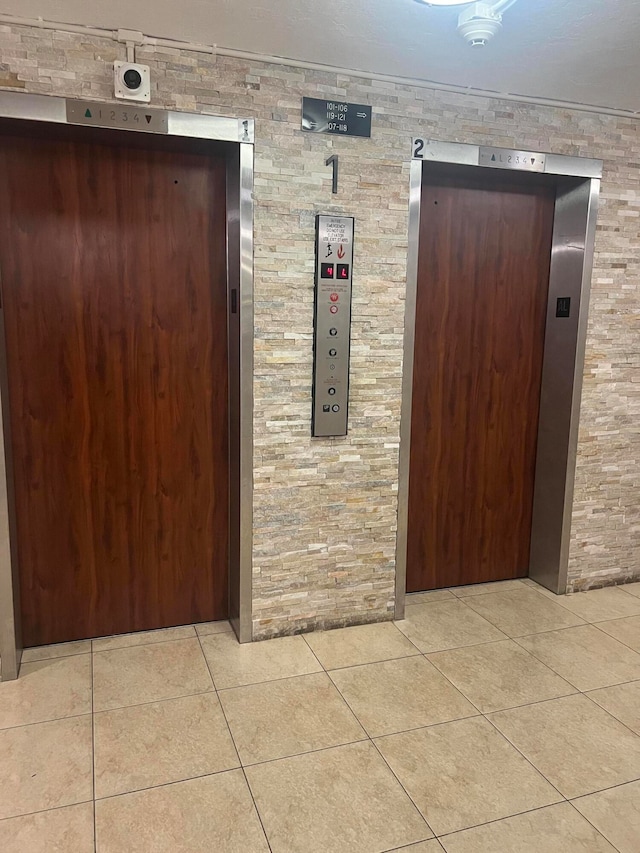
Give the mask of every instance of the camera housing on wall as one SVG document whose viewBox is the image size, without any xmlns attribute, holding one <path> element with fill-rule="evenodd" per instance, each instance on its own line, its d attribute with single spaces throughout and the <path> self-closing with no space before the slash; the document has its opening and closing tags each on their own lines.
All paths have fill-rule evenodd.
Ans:
<svg viewBox="0 0 640 853">
<path fill-rule="evenodd" d="M 131 62 L 115 61 L 114 66 L 114 80 L 115 98 L 148 103 L 151 97 L 150 84 L 150 68 L 146 65 Z"/>
</svg>

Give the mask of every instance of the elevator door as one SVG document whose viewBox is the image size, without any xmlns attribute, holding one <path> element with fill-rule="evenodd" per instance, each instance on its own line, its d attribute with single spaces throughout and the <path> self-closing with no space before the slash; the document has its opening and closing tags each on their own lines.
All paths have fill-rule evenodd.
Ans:
<svg viewBox="0 0 640 853">
<path fill-rule="evenodd" d="M 407 567 L 407 590 L 414 591 L 527 576 L 528 571 L 540 389 L 554 209 L 554 190 L 518 176 L 508 177 L 496 171 L 432 176 L 425 170 L 422 190 L 412 410 Z"/>
<path fill-rule="evenodd" d="M 201 151 L 185 150 L 138 138 L 127 148 L 128 134 L 119 134 L 119 142 L 67 135 L 62 138 L 22 138 L 8 134 L 0 139 L 0 256 L 3 299 L 23 634 L 25 646 L 223 618 L 226 614 L 228 505 L 225 162 Z"/>
</svg>

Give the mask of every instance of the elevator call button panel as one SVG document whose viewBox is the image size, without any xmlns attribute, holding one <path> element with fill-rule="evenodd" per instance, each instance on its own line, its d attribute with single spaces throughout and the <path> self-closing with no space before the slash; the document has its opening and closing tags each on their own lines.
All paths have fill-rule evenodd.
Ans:
<svg viewBox="0 0 640 853">
<path fill-rule="evenodd" d="M 349 217 L 326 215 L 317 215 L 316 220 L 316 264 L 315 287 L 314 354 L 312 417 L 312 435 L 318 437 L 341 436 L 347 434 L 351 304 L 353 256 L 354 219 Z"/>
</svg>

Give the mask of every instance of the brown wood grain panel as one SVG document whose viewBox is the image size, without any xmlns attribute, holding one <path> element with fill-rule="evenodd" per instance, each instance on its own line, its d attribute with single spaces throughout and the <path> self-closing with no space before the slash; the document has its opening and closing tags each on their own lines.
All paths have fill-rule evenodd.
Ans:
<svg viewBox="0 0 640 853">
<path fill-rule="evenodd" d="M 407 567 L 407 590 L 412 591 L 526 576 L 528 570 L 540 389 L 554 209 L 554 189 L 495 174 L 427 177 L 423 184 L 421 215 L 412 416 Z"/>
<path fill-rule="evenodd" d="M 0 258 L 2 264 L 24 642 L 31 645 L 222 618 L 227 607 L 228 491 L 225 162 L 200 153 L 87 142 L 6 136 L 0 140 L 0 182 L 4 195 L 0 211 Z"/>
</svg>

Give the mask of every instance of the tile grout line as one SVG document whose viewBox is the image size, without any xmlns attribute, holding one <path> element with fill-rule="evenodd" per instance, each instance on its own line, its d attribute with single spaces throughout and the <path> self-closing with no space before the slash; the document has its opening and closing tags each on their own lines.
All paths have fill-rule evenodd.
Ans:
<svg viewBox="0 0 640 853">
<path fill-rule="evenodd" d="M 418 654 L 422 654 L 422 652 L 414 641 L 403 632 L 399 627 L 394 620 L 392 623 L 401 636 L 411 644 L 416 650 Z M 410 654 L 405 657 L 411 656 Z"/>
<path fill-rule="evenodd" d="M 631 679 L 626 681 L 618 682 L 614 684 L 610 684 L 599 687 L 592 687 L 585 690 L 579 692 L 583 693 L 587 695 L 591 693 L 612 689 L 618 687 L 631 685 L 636 683 L 640 681 L 640 674 L 637 678 Z"/>
<path fill-rule="evenodd" d="M 91 719 L 92 741 L 92 800 L 93 822 L 93 839 L 94 853 L 97 853 L 97 829 L 96 806 L 96 759 L 95 736 L 94 688 L 94 665 L 93 654 L 91 654 L 90 666 L 91 680 L 90 678 L 91 700 Z M 93 644 L 91 640 L 91 649 Z"/>
<path fill-rule="evenodd" d="M 640 652 L 634 648 L 624 641 L 610 634 L 600 627 L 602 624 L 606 624 L 610 622 L 618 621 L 618 619 L 614 619 L 610 620 L 604 620 L 598 623 L 593 623 L 593 627 L 594 627 L 607 636 L 611 639 L 613 639 L 620 643 L 629 649 L 640 657 Z M 630 617 L 618 617 L 621 619 L 636 618 L 632 616 Z M 638 618 L 640 618 L 640 614 L 638 614 Z"/>
<path fill-rule="evenodd" d="M 93 712 L 97 715 L 101 714 L 125 710 L 129 708 L 136 708 L 158 703 L 174 701 L 181 699 L 188 698 L 192 696 L 198 696 L 205 695 L 209 693 L 216 692 L 215 687 L 210 688 L 210 689 L 202 691 L 198 691 L 191 693 L 181 694 L 177 696 L 170 696 L 163 698 L 155 699 L 147 701 L 107 708 L 99 709 Z"/>
<path fill-rule="evenodd" d="M 482 618 L 495 628 L 503 633 L 508 639 L 517 639 L 511 636 L 505 630 L 501 628 L 487 616 L 485 616 L 474 609 L 468 601 L 480 597 L 478 596 L 471 596 L 457 600 L 462 601 L 471 611 Z M 562 609 L 579 620 L 581 622 L 571 626 L 562 626 L 558 628 L 549 629 L 545 631 L 540 631 L 529 634 L 519 635 L 522 637 L 527 636 L 531 636 L 542 633 L 548 633 L 557 630 L 567 630 L 571 628 L 580 627 L 585 624 L 590 624 L 580 617 L 570 611 L 566 608 Z M 503 593 L 490 593 L 493 594 L 502 594 L 517 593 L 521 591 L 517 590 L 508 590 Z M 556 603 L 550 600 L 551 605 Z M 547 597 L 538 593 L 543 598 Z"/>
<path fill-rule="evenodd" d="M 632 734 L 636 738 L 640 740 L 640 735 L 629 726 L 605 708 L 597 703 L 588 693 L 580 693 L 595 706 L 605 713 Z M 638 771 L 638 776 L 635 781 L 640 780 L 640 767 Z M 615 687 L 620 685 L 611 685 Z M 608 688 L 600 688 L 604 690 Z M 626 682 L 629 683 L 636 683 L 634 682 Z"/>
<path fill-rule="evenodd" d="M 611 791 L 631 785 L 636 785 L 640 784 L 640 776 L 639 778 L 631 780 L 627 782 L 621 782 L 614 785 L 603 788 L 573 797 L 567 799 L 568 802 L 575 803 L 575 801 Z"/>
<path fill-rule="evenodd" d="M 403 661 L 416 658 L 416 657 L 423 656 L 422 652 L 408 654 L 401 657 L 386 658 L 379 660 L 370 661 L 365 663 L 358 663 L 347 666 L 341 666 L 333 667 L 325 670 L 328 674 L 332 672 L 340 672 L 349 669 L 357 669 L 369 666 L 387 663 L 392 663 L 398 661 Z"/>
<path fill-rule="evenodd" d="M 71 658 L 80 657 L 91 654 L 91 647 L 85 651 L 72 653 L 64 655 L 51 656 L 39 658 L 24 660 L 21 661 L 21 667 L 37 663 L 50 663 L 67 660 Z"/>
<path fill-rule="evenodd" d="M 487 714 L 478 709 L 480 716 L 489 723 L 498 734 L 524 758 L 533 769 L 537 773 L 555 790 L 563 800 L 567 800 L 564 796 L 557 788 L 524 754 L 507 738 L 487 716 Z M 445 673 L 441 673 L 443 677 L 447 680 L 452 687 L 460 692 L 473 706 L 477 708 L 477 705 L 460 690 L 456 686 L 448 677 Z M 550 699 L 546 700 L 542 700 L 539 702 L 529 703 L 532 704 L 542 704 L 542 702 L 546 702 L 555 701 L 555 699 Z M 440 672 L 440 670 L 433 664 L 432 665 Z M 466 718 L 467 719 L 476 719 L 476 717 Z M 517 706 L 521 708 L 526 706 Z M 508 711 L 512 709 L 504 709 Z M 489 712 L 493 714 L 497 712 Z"/>
<path fill-rule="evenodd" d="M 542 660 L 534 651 L 527 649 L 518 642 L 519 639 L 525 639 L 525 637 L 514 639 L 514 640 L 520 648 L 529 653 L 535 660 L 544 665 L 553 673 L 574 688 L 578 693 L 582 694 L 583 692 L 580 688 L 564 676 L 563 676 L 551 665 Z M 539 636 L 537 635 L 527 635 L 530 636 Z M 565 630 L 573 630 L 571 629 L 562 629 Z M 575 626 L 579 628 L 583 626 Z M 543 632 L 546 633 L 553 633 L 551 632 Z"/>
<path fill-rule="evenodd" d="M 333 670 L 327 673 L 332 682 L 367 735 L 368 739 L 379 739 L 393 736 L 397 734 L 404 734 L 415 731 L 467 719 L 473 719 L 483 715 L 475 704 L 453 685 L 454 689 L 476 710 L 476 714 L 469 714 L 462 717 L 456 717 L 452 719 L 418 726 L 414 726 L 408 729 L 403 729 L 385 734 L 371 735 L 357 716 L 356 712 L 349 703 L 347 698 L 343 695 L 339 685 L 332 680 L 331 673 Z"/>
<path fill-rule="evenodd" d="M 306 749 L 301 752 L 294 753 L 277 757 L 255 761 L 241 765 L 242 768 L 252 768 L 280 762 L 311 755 L 327 751 L 340 749 L 344 747 L 366 743 L 370 739 L 365 730 L 364 736 L 357 740 L 352 740 L 341 743 L 310 749 Z"/>
<path fill-rule="evenodd" d="M 405 853 L 413 848 L 418 845 L 426 844 L 432 842 L 436 844 L 441 853 L 446 853 L 443 847 L 438 838 L 434 836 L 434 837 L 430 839 L 426 839 L 421 842 L 415 842 L 408 845 L 404 845 L 400 847 L 392 848 L 382 852 L 385 853 Z"/>
<path fill-rule="evenodd" d="M 513 639 L 508 634 L 489 619 L 476 611 L 468 604 L 467 599 L 474 599 L 480 597 L 484 598 L 487 595 L 496 594 L 494 593 L 488 593 L 481 596 L 468 596 L 464 598 L 455 597 L 454 601 L 461 603 L 478 618 L 486 622 L 488 626 L 498 631 L 502 636 L 494 640 L 485 640 L 469 644 L 468 645 L 487 645 L 491 643 L 502 642 L 508 639 Z M 431 602 L 428 606 L 440 604 L 449 602 L 446 599 L 445 601 Z M 441 649 L 430 653 L 437 651 L 448 651 L 452 649 Z M 456 648 L 466 648 L 467 645 L 455 647 Z"/>
<path fill-rule="evenodd" d="M 498 644 L 513 639 L 505 635 L 503 637 L 493 640 L 485 640 L 478 642 L 471 642 L 464 645 L 457 645 L 447 648 L 432 649 L 432 650 L 420 652 L 423 655 L 438 654 L 452 651 L 456 651 L 468 648 L 474 648 L 480 646 L 486 646 Z"/>
<path fill-rule="evenodd" d="M 431 833 L 433 838 L 437 837 L 431 826 L 413 798 L 401 780 L 390 765 L 378 747 L 374 739 L 369 736 L 368 739 L 372 745 L 376 752 L 397 782 L 402 790 L 413 805 L 417 813 L 424 822 L 427 828 Z M 428 839 L 423 839 L 423 841 L 430 840 Z M 418 844 L 422 842 L 414 842 Z"/>
<path fill-rule="evenodd" d="M 300 634 L 304 642 L 306 647 L 308 648 L 320 667 L 322 671 L 328 674 L 327 670 L 322 663 L 310 644 L 307 640 L 305 633 Z"/>
<path fill-rule="evenodd" d="M 93 805 L 91 798 L 74 803 L 51 807 L 7 816 L 0 819 L 0 824 L 5 822 L 47 813 L 52 812 L 60 811 L 64 809 L 74 808 L 83 805 Z"/>
<path fill-rule="evenodd" d="M 310 672 L 304 672 L 256 682 L 250 682 L 243 684 L 239 684 L 227 687 L 216 688 L 218 694 L 221 694 L 236 690 L 252 687 L 256 687 L 276 682 L 283 682 L 306 677 L 312 675 L 320 675 L 324 673 L 324 670 L 318 670 Z"/>
<path fill-rule="evenodd" d="M 535 700 L 516 705 L 509 706 L 502 708 L 498 708 L 493 710 L 485 711 L 478 709 L 478 714 L 473 716 L 486 716 L 490 714 L 502 713 L 543 704 L 579 695 L 580 691 L 576 688 L 572 692 L 559 696 Z M 463 696 L 466 699 L 477 708 L 477 706 L 460 688 L 456 688 Z M 462 719 L 468 719 L 471 717 L 467 717 Z M 442 673 L 445 678 L 448 677 Z"/>
<path fill-rule="evenodd" d="M 501 822 L 505 820 L 525 814 L 529 814 L 569 802 L 561 793 L 544 775 L 541 771 L 537 768 L 507 739 L 505 735 L 493 726 L 497 733 L 525 759 L 530 764 L 534 771 L 540 775 L 561 797 L 560 801 L 536 807 L 504 816 L 449 832 L 438 835 L 434 832 L 431 826 L 428 822 L 399 778 L 390 766 L 383 755 L 378 748 L 376 742 L 372 741 L 380 756 L 385 762 L 394 776 L 427 824 L 433 833 L 433 838 L 439 842 L 443 838 L 495 823 Z M 382 736 L 381 737 L 392 737 L 401 732 Z M 435 725 L 447 725 L 446 721 Z M 400 852 L 406 848 L 394 848 Z M 461 718 L 464 719 L 477 719 L 477 717 Z M 486 717 L 482 714 L 477 715 L 486 719 Z M 450 722 L 456 722 L 459 720 L 447 721 Z M 408 730 L 411 731 L 416 731 L 420 729 Z M 491 724 L 491 720 L 486 721 Z"/>
<path fill-rule="evenodd" d="M 198 639 L 200 650 L 212 683 L 213 691 L 215 693 L 217 699 L 225 721 L 226 727 L 234 747 L 239 766 L 241 766 L 241 762 L 238 750 L 225 713 L 216 685 L 214 675 L 199 638 Z M 212 691 L 204 691 L 208 693 Z"/>
<path fill-rule="evenodd" d="M 211 772 L 198 773 L 194 776 L 191 776 L 157 784 L 149 785 L 131 790 L 121 791 L 98 798 L 95 803 L 104 802 L 147 792 L 184 784 L 190 782 L 222 775 L 226 773 L 236 772 L 242 769 L 241 765 L 236 767 L 232 767 Z"/>
<path fill-rule="evenodd" d="M 479 715 L 484 717 L 489 713 L 496 713 L 503 710 L 512 710 L 516 708 L 525 707 L 529 705 L 540 704 L 547 701 L 553 701 L 558 698 L 564 697 L 554 697 L 551 699 L 538 700 L 521 705 L 513 706 L 508 708 L 485 712 L 460 688 L 453 681 L 448 675 L 440 670 L 438 666 L 427 657 L 428 652 L 423 654 L 427 660 L 447 682 L 469 702 L 477 711 Z M 494 641 L 485 645 L 491 645 L 497 642 L 505 642 L 503 641 Z M 461 647 L 464 648 L 475 648 L 478 644 L 471 647 Z M 453 649 L 448 651 L 456 651 L 459 649 Z M 462 719 L 468 719 L 471 717 L 467 717 Z"/>
<path fill-rule="evenodd" d="M 359 625 L 346 626 L 330 630 L 344 630 L 351 628 L 369 627 L 375 625 L 379 625 L 390 624 L 396 629 L 403 639 L 410 643 L 416 650 L 414 653 L 397 656 L 374 661 L 369 661 L 362 664 L 353 664 L 342 666 L 331 667 L 331 670 L 344 669 L 351 668 L 355 666 L 364 666 L 373 663 L 381 663 L 404 658 L 416 656 L 423 653 L 418 647 L 399 627 L 396 623 L 396 619 Z M 307 639 L 307 635 L 312 634 L 317 632 L 313 631 L 300 634 L 316 659 L 325 672 L 330 672 L 323 664 Z"/>
<path fill-rule="evenodd" d="M 516 641 L 545 634 L 573 630 L 577 628 L 582 628 L 588 625 L 596 627 L 604 623 L 626 618 L 633 618 L 633 615 L 629 616 L 619 616 L 609 619 L 598 620 L 598 622 L 592 622 L 581 617 L 564 607 L 566 611 L 576 618 L 580 620 L 579 624 L 546 629 L 542 631 L 536 631 L 515 636 L 510 635 L 487 617 L 475 610 L 469 602 L 479 598 L 483 598 L 488 595 L 500 594 L 494 590 L 490 593 L 484 593 L 480 595 L 460 597 L 453 598 L 454 600 L 463 602 L 473 613 L 504 634 L 502 638 L 497 640 L 483 641 L 445 649 L 439 649 L 427 652 L 421 652 L 424 654 L 432 654 L 480 645 L 487 645 L 508 640 Z M 443 600 L 413 605 L 418 606 L 446 603 L 452 599 L 443 599 Z M 626 645 L 624 642 L 608 635 L 622 644 Z M 550 600 L 544 594 L 538 593 L 543 598 Z M 508 590 L 504 592 L 519 592 L 519 590 Z M 532 589 L 532 587 L 524 586 L 524 589 Z M 553 605 L 557 602 L 550 601 Z M 637 651 L 630 647 L 632 651 Z M 634 615 L 640 616 L 640 613 Z"/>
<path fill-rule="evenodd" d="M 604 623 L 640 617 L 640 610 L 635 613 L 629 613 L 622 615 L 618 615 L 613 617 L 599 618 L 590 620 L 589 624 L 596 626 Z M 640 599 L 634 597 L 636 601 L 640 601 Z"/>
<path fill-rule="evenodd" d="M 346 669 L 350 669 L 362 666 L 366 666 L 377 663 L 389 663 L 394 661 L 403 660 L 410 658 L 414 658 L 422 655 L 423 653 L 418 650 L 402 655 L 379 659 L 381 660 L 370 661 L 363 663 L 350 664 L 345 666 L 336 666 L 326 669 L 323 665 L 323 670 L 327 673 L 331 671 L 341 671 Z"/>
<path fill-rule="evenodd" d="M 374 749 L 376 753 L 382 760 L 384 764 L 400 786 L 401 789 L 405 794 L 413 805 L 417 813 L 424 822 L 431 835 L 435 838 L 435 834 L 415 802 L 411 796 L 379 750 L 375 742 L 363 724 L 357 716 L 340 690 L 331 677 L 329 672 L 324 666 L 313 650 L 308 642 L 306 643 L 322 667 L 325 673 L 328 677 L 351 711 L 363 730 L 367 738 L 357 743 L 370 743 Z M 400 634 L 404 635 L 397 626 L 395 626 Z M 339 669 L 345 669 L 349 667 L 343 667 Z M 413 655 L 409 655 L 408 657 L 413 657 Z"/>
<path fill-rule="evenodd" d="M 142 648 L 170 643 L 174 643 L 191 641 L 195 639 L 199 636 L 195 631 L 193 636 L 165 639 L 152 640 L 148 642 L 119 645 L 113 648 L 99 649 L 94 649 L 93 644 L 104 638 L 97 638 L 97 640 L 92 640 L 92 655 L 101 655 L 107 653 Z M 187 628 L 192 626 L 183 626 Z M 230 633 L 228 632 L 219 632 L 222 633 Z"/>
<path fill-rule="evenodd" d="M 90 646 L 84 651 L 78 651 L 63 655 L 53 655 L 28 659 L 21 662 L 25 665 L 29 665 L 37 663 L 53 663 L 71 658 L 117 651 L 138 648 L 170 642 L 176 642 L 195 639 L 201 636 L 205 637 L 233 633 L 233 629 L 229 627 L 228 629 L 200 635 L 194 625 L 175 626 L 181 628 L 193 627 L 195 631 L 194 635 L 186 637 L 150 640 L 142 643 L 134 643 L 119 645 L 113 648 L 95 649 L 94 644 L 104 639 L 111 639 L 111 637 L 89 638 L 84 641 L 68 641 L 72 642 L 87 642 Z M 63 643 L 60 644 L 50 644 L 54 647 L 67 644 Z M 115 638 L 125 635 L 114 635 Z M 27 651 L 38 647 L 30 647 Z M 166 629 L 156 629 L 161 631 Z"/>
<path fill-rule="evenodd" d="M 557 633 L 574 630 L 577 628 L 584 628 L 591 624 L 583 621 L 584 622 L 574 625 L 557 627 L 529 633 L 521 634 L 515 637 L 509 637 L 515 641 L 552 633 Z"/>
<path fill-rule="evenodd" d="M 590 687 L 584 690 L 569 680 L 569 677 L 563 675 L 559 672 L 550 664 L 542 660 L 535 652 L 525 648 L 518 643 L 519 646 L 530 654 L 540 663 L 546 666 L 556 675 L 565 681 L 577 691 L 582 694 L 599 689 L 607 689 L 607 688 L 635 682 L 640 680 L 640 670 L 637 678 L 622 682 L 618 682 L 615 684 L 604 685 L 600 687 Z M 575 626 L 579 628 L 584 626 Z M 538 635 L 530 635 L 534 637 Z M 517 638 L 521 640 L 525 638 Z M 517 639 L 513 641 L 517 642 Z"/>
<path fill-rule="evenodd" d="M 615 617 L 614 619 L 600 620 L 597 622 L 592 622 L 584 621 L 580 624 L 571 626 L 567 626 L 524 634 L 510 639 L 524 639 L 550 633 L 557 633 L 574 630 L 577 628 L 583 628 L 588 626 L 597 628 L 600 624 L 604 624 L 610 622 L 617 621 L 620 619 L 633 618 L 635 617 Z M 609 635 L 613 639 L 618 639 Z M 623 643 L 619 639 L 618 642 Z"/>
<path fill-rule="evenodd" d="M 239 768 L 241 771 L 261 827 L 268 850 L 272 851 L 271 845 L 265 828 L 262 816 L 260 812 L 252 790 L 235 741 L 224 707 L 217 688 L 213 672 L 203 648 L 200 635 L 197 633 L 197 637 L 201 653 L 203 657 L 212 681 L 214 691 L 218 700 L 219 706 L 238 760 Z"/>
<path fill-rule="evenodd" d="M 450 838 L 453 836 L 460 835 L 466 832 L 495 824 L 501 823 L 514 818 L 558 807 L 566 804 L 572 806 L 572 802 L 566 799 L 561 802 L 557 802 L 531 809 L 527 809 L 502 818 L 495 819 L 461 829 L 448 832 L 436 837 L 441 844 L 443 839 Z M 608 841 L 604 835 L 595 827 L 593 827 L 600 837 Z M 574 808 L 576 813 L 583 817 L 578 810 Z M 617 849 L 612 843 L 612 847 L 617 851 Z M 403 849 L 399 848 L 400 852 Z"/>
<path fill-rule="evenodd" d="M 321 661 L 319 657 L 316 653 L 307 639 L 307 633 L 315 633 L 313 632 L 306 632 L 300 634 L 304 642 L 306 647 L 311 653 L 323 672 L 328 673 L 327 669 Z M 340 628 L 336 630 L 341 630 Z"/>
<path fill-rule="evenodd" d="M 558 600 L 552 599 L 547 595 L 535 587 L 527 587 L 533 589 L 549 601 L 558 605 L 579 618 L 583 619 L 588 624 L 593 624 L 600 622 L 612 621 L 623 618 L 630 618 L 636 615 L 640 617 L 640 611 L 635 614 L 629 614 L 626 616 L 618 616 L 609 618 L 593 620 L 589 620 L 575 613 L 572 609 L 562 602 L 562 599 L 568 599 L 602 589 L 611 589 L 622 588 L 623 585 L 613 585 L 615 586 L 597 588 L 590 590 L 555 596 Z M 623 590 L 630 598 L 638 600 L 638 597 L 633 594 Z"/>
<path fill-rule="evenodd" d="M 399 785 L 401 789 L 409 799 L 431 833 L 433 838 L 436 837 L 432 828 L 419 808 L 411 795 L 379 749 L 374 739 L 369 733 L 363 724 L 359 719 L 349 704 L 347 699 L 343 695 L 343 699 L 350 708 L 363 729 L 367 737 L 366 739 L 373 747 Z M 331 678 L 329 671 L 326 672 L 338 691 L 342 695 L 340 688 Z M 418 729 L 413 729 L 409 731 L 414 731 L 425 727 L 418 727 Z M 403 848 L 396 848 L 401 850 Z"/>
<path fill-rule="evenodd" d="M 92 717 L 92 711 L 90 710 L 85 711 L 85 712 L 50 718 L 43 720 L 39 720 L 32 722 L 0 728 L 0 733 L 4 732 L 13 731 L 17 729 L 28 728 L 39 725 L 43 725 L 55 722 L 60 722 L 66 720 L 77 719 L 83 717 Z"/>
<path fill-rule="evenodd" d="M 516 636 L 510 636 L 496 624 L 487 617 L 479 613 L 468 603 L 468 599 L 475 599 L 481 596 L 469 596 L 455 599 L 466 604 L 477 615 L 484 619 L 497 629 L 502 631 L 507 638 L 515 641 L 544 634 L 566 631 L 584 627 L 588 625 L 597 628 L 602 624 L 629 618 L 640 617 L 640 612 L 636 614 L 620 615 L 606 619 L 588 620 L 574 612 L 559 602 L 555 602 L 539 591 L 535 590 L 543 598 L 558 606 L 562 607 L 565 611 L 581 621 L 575 625 L 546 629 L 542 631 L 536 631 Z M 623 645 L 628 645 L 612 635 L 608 635 L 610 638 L 615 640 Z M 626 646 L 637 654 L 639 653 L 630 646 Z M 518 592 L 518 590 L 509 590 L 505 592 Z M 525 585 L 524 589 L 534 589 Z M 487 593 L 481 595 L 489 595 L 498 593 Z M 442 602 L 430 602 L 434 604 Z M 634 595 L 630 597 L 636 598 Z"/>
<path fill-rule="evenodd" d="M 623 853 L 620 848 L 616 845 L 601 831 L 595 826 L 590 819 L 579 811 L 572 800 L 567 801 L 577 815 L 587 822 L 594 830 L 597 834 L 610 844 L 613 849 L 619 853 Z M 598 791 L 593 793 L 599 793 Z"/>
<path fill-rule="evenodd" d="M 569 800 L 565 796 L 551 780 L 537 767 L 535 765 L 522 750 L 507 737 L 487 715 L 483 715 L 484 718 L 503 739 L 509 745 L 524 758 L 524 759 L 538 775 L 548 783 L 557 793 L 563 802 Z M 557 700 L 544 700 L 548 702 Z M 535 703 L 539 705 L 543 703 Z"/>
<path fill-rule="evenodd" d="M 357 716 L 354 710 L 350 705 L 345 697 L 340 690 L 338 686 L 331 677 L 330 673 L 325 670 L 324 674 L 328 680 L 329 683 L 343 704 L 347 711 L 361 730 L 365 737 L 356 741 L 352 741 L 355 743 L 363 741 L 370 736 L 364 726 Z"/>
<path fill-rule="evenodd" d="M 523 810 L 506 816 L 507 817 L 497 818 L 481 823 L 444 833 L 439 836 L 435 836 L 440 840 L 472 830 L 495 824 L 501 823 L 507 820 L 529 814 L 533 814 L 537 812 L 571 803 L 567 799 L 562 801 Z M 544 853 L 542 850 L 540 853 Z"/>
<path fill-rule="evenodd" d="M 536 657 L 533 653 L 521 646 L 515 638 L 510 638 L 506 641 L 495 641 L 485 644 L 477 644 L 473 646 L 461 648 L 476 648 L 480 645 L 493 645 L 497 642 L 511 642 L 517 645 L 519 649 L 546 668 L 552 674 L 556 676 L 575 691 L 579 690 L 565 678 L 555 671 L 547 664 Z M 432 665 L 436 667 L 441 674 L 447 678 L 469 701 L 472 701 L 443 671 L 439 668 L 437 663 L 429 658 L 428 655 L 447 654 L 445 653 L 459 651 L 460 647 L 456 649 L 442 650 L 438 652 L 429 652 L 423 654 Z M 530 703 L 524 703 L 524 705 L 531 704 L 536 704 L 541 701 L 548 701 L 546 700 L 536 700 Z M 494 713 L 495 711 L 486 712 L 479 709 L 481 713 Z M 510 710 L 508 708 L 494 710 Z M 511 707 L 522 707 L 521 705 Z M 563 698 L 561 697 L 552 697 L 555 698 Z"/>
<path fill-rule="evenodd" d="M 524 758 L 533 769 L 537 773 L 559 794 L 563 801 L 567 801 L 567 799 L 558 789 L 546 776 L 542 771 L 537 768 L 518 747 L 509 740 L 497 727 L 493 722 L 493 721 L 488 718 L 487 713 L 483 712 L 479 709 L 479 715 L 489 723 L 498 734 Z M 559 698 L 565 698 L 563 697 L 555 697 L 557 698 L 538 701 L 539 702 L 528 703 L 529 705 L 540 704 L 547 702 L 555 701 Z M 441 673 L 446 680 L 457 690 L 459 690 L 454 683 L 449 679 L 445 673 Z M 460 689 L 459 691 L 473 706 L 477 708 L 477 705 L 463 693 Z M 511 638 L 508 637 L 511 641 L 515 642 L 515 638 Z M 435 665 L 430 660 L 429 662 L 435 667 Z M 556 672 L 550 668 L 552 667 L 548 668 L 553 672 Z M 516 706 L 519 707 L 527 707 L 526 705 L 524 706 Z M 563 677 L 556 673 L 556 674 L 561 678 Z M 579 695 L 574 693 L 569 695 Z M 485 645 L 489 645 L 493 643 L 488 643 Z M 436 667 L 439 673 L 441 671 Z M 581 690 L 577 692 L 581 694 Z M 481 644 L 473 644 L 476 645 L 483 645 Z M 424 653 L 425 658 L 427 653 Z M 561 680 L 566 681 L 566 678 Z M 514 710 L 512 709 L 504 709 L 507 710 Z M 496 712 L 489 712 L 492 713 L 498 713 Z M 497 640 L 492 642 L 498 642 Z M 569 685 L 573 687 L 575 685 Z M 529 650 L 523 649 L 525 651 Z"/>
<path fill-rule="evenodd" d="M 631 782 L 640 781 L 640 768 L 636 778 L 613 786 L 606 787 L 597 791 L 586 793 L 573 798 L 566 797 L 546 775 L 538 768 L 533 763 L 522 751 L 519 747 L 510 740 L 506 734 L 504 734 L 488 716 L 487 714 L 482 714 L 485 718 L 513 748 L 517 750 L 546 781 L 562 796 L 564 801 L 570 802 L 573 799 L 577 799 L 583 796 L 588 796 L 592 793 L 597 793 L 601 791 L 605 791 Z M 579 690 L 578 692 L 566 697 L 559 697 L 556 699 L 543 700 L 531 705 L 539 705 L 576 696 L 582 696 L 591 701 L 593 705 L 599 708 L 606 713 L 614 720 L 625 727 L 629 732 L 637 738 L 640 738 L 640 736 L 619 720 L 612 714 L 600 706 L 585 693 Z M 504 713 L 502 711 L 489 713 Z M 507 711 L 518 709 L 504 709 Z M 521 707 L 530 707 L 528 706 L 518 706 Z"/>
<path fill-rule="evenodd" d="M 518 586 L 500 590 L 494 587 L 485 591 L 479 591 L 475 593 L 470 593 L 466 595 L 455 592 L 471 586 L 484 586 L 483 581 L 476 584 L 466 584 L 456 587 L 448 587 L 454 597 L 459 599 L 470 598 L 474 598 L 480 596 L 499 592 L 518 591 L 522 588 L 527 588 L 528 585 L 521 583 L 525 578 L 510 578 L 503 581 L 488 581 L 487 584 L 499 584 L 518 581 Z"/>
</svg>

